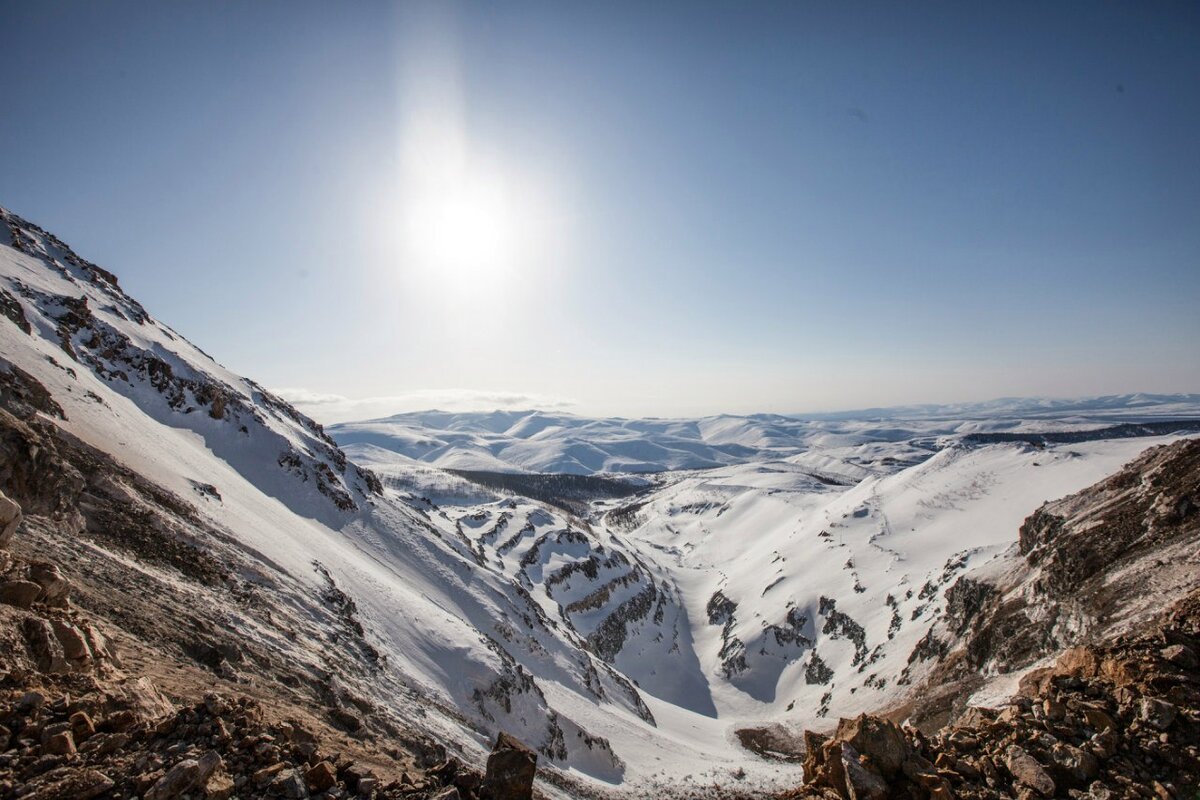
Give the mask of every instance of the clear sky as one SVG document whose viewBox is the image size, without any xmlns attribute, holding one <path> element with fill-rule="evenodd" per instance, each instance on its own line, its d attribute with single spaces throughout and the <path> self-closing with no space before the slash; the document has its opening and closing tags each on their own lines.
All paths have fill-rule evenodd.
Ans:
<svg viewBox="0 0 1200 800">
<path fill-rule="evenodd" d="M 818 410 L 1007 396 L 1200 391 L 1200 4 L 1180 3 L 483 3 L 477 4 L 0 2 L 0 204 L 41 224 L 120 277 L 127 292 L 228 366 L 295 398 L 360 400 L 371 413 L 427 406 L 563 406 L 585 413 L 648 415 Z M 305 405 L 316 416 L 354 403 Z"/>
</svg>

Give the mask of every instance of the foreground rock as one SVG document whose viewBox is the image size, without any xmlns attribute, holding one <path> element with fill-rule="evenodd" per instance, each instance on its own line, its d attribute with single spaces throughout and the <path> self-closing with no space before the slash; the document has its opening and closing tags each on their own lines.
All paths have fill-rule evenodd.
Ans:
<svg viewBox="0 0 1200 800">
<path fill-rule="evenodd" d="M 492 800 L 529 800 L 532 796 L 533 785 L 536 772 L 537 756 L 535 752 L 507 733 L 500 733 L 487 762 L 487 767 L 482 789 L 483 796 Z"/>
<path fill-rule="evenodd" d="M 1155 630 L 1103 646 L 1077 648 L 1064 653 L 1053 666 L 1026 674 L 1017 696 L 1002 710 L 970 708 L 957 722 L 929 736 L 881 718 L 867 716 L 841 721 L 832 737 L 806 732 L 805 785 L 784 797 L 894 798 L 1098 798 L 1194 798 L 1200 786 L 1200 674 L 1193 656 L 1200 648 L 1200 589 L 1167 614 L 1165 623 Z"/>
</svg>

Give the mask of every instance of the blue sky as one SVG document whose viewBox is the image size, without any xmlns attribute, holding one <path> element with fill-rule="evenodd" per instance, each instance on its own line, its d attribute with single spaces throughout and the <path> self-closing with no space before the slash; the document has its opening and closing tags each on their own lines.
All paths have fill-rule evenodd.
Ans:
<svg viewBox="0 0 1200 800">
<path fill-rule="evenodd" d="M 371 409 L 457 404 L 563 405 L 587 413 L 678 415 L 716 412 L 803 411 L 1023 395 L 1200 390 L 1200 7 L 1192 3 L 638 4 L 4 3 L 0 64 L 7 88 L 0 124 L 0 203 L 59 234 L 85 256 L 111 269 L 149 309 L 232 368 L 297 397 L 371 399 Z"/>
</svg>

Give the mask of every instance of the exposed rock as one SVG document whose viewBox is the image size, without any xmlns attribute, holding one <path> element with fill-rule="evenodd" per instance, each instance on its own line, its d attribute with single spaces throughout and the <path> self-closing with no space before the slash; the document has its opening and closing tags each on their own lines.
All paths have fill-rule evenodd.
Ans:
<svg viewBox="0 0 1200 800">
<path fill-rule="evenodd" d="M 83 634 L 75 626 L 57 619 L 52 619 L 51 624 L 56 637 L 63 649 L 66 658 L 71 661 L 91 661 L 92 654 Z"/>
<path fill-rule="evenodd" d="M 181 796 L 194 786 L 199 781 L 201 770 L 199 763 L 194 759 L 186 759 L 174 765 L 159 778 L 145 793 L 144 800 L 172 800 Z"/>
<path fill-rule="evenodd" d="M 22 518 L 21 506 L 0 491 L 0 548 L 6 548 L 13 538 Z"/>
<path fill-rule="evenodd" d="M 1044 797 L 1053 797 L 1055 789 L 1055 783 L 1040 763 L 1019 746 L 1011 744 L 1005 755 L 1005 765 L 1013 777 L 1016 783 L 1034 790 Z"/>
<path fill-rule="evenodd" d="M 309 788 L 313 791 L 320 792 L 331 788 L 336 785 L 337 781 L 336 770 L 326 761 L 321 761 L 311 768 L 305 773 L 305 780 Z"/>
<path fill-rule="evenodd" d="M 890 721 L 864 714 L 854 719 L 844 719 L 840 721 L 834 739 L 850 745 L 858 753 L 869 758 L 872 765 L 885 777 L 896 775 L 911 756 L 911 749 L 901 729 Z"/>
<path fill-rule="evenodd" d="M 484 794 L 494 800 L 529 800 L 532 796 L 532 789 L 537 767 L 537 754 L 514 737 L 502 732 L 498 737 L 488 760 L 483 785 Z"/>
<path fill-rule="evenodd" d="M 41 600 L 49 605 L 66 605 L 71 587 L 69 582 L 62 574 L 57 565 L 45 562 L 35 562 L 29 566 L 29 579 L 40 586 L 42 590 Z"/>
<path fill-rule="evenodd" d="M 24 580 L 11 580 L 0 583 L 0 603 L 22 608 L 30 608 L 42 593 L 42 587 L 36 583 Z"/>
<path fill-rule="evenodd" d="M 25 787 L 28 793 L 21 795 L 26 800 L 90 800 L 112 789 L 115 784 L 109 777 L 94 769 L 84 768 L 62 767 L 43 774 L 33 780 Z"/>
<path fill-rule="evenodd" d="M 22 626 L 25 637 L 40 669 L 45 672 L 65 672 L 68 668 L 62 647 L 54 633 L 53 627 L 49 621 L 38 617 L 27 617 L 24 621 Z"/>
<path fill-rule="evenodd" d="M 67 756 L 72 755 L 76 753 L 76 748 L 74 740 L 70 731 L 63 731 L 49 736 L 43 745 L 43 752 L 47 754 Z"/>
</svg>

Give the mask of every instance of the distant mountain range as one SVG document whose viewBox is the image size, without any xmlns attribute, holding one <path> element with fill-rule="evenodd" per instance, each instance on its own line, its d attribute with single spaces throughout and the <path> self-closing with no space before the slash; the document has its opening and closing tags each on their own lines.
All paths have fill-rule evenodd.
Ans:
<svg viewBox="0 0 1200 800">
<path fill-rule="evenodd" d="M 336 424 L 327 428 L 330 435 L 360 463 L 383 464 L 413 461 L 450 469 L 580 474 L 611 473 L 643 473 L 710 468 L 771 458 L 778 458 L 909 441 L 922 448 L 940 438 L 971 434 L 1093 430 L 1117 423 L 1200 419 L 1200 394 L 1153 395 L 1129 394 L 1071 400 L 1012 398 L 969 404 L 905 406 L 811 415 L 722 415 L 691 419 L 646 419 L 596 418 L 541 411 L 448 412 L 434 411 L 404 413 L 381 419 Z"/>
</svg>

